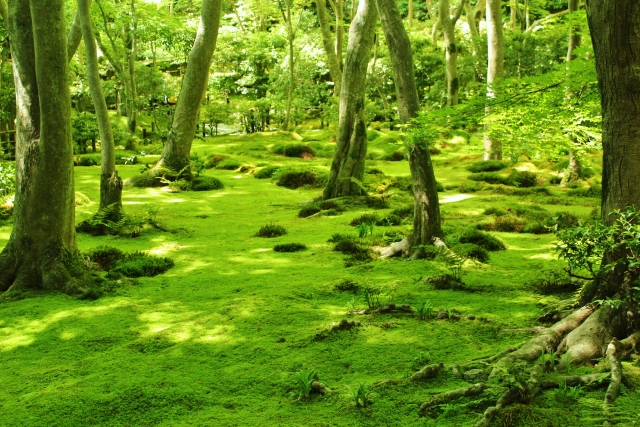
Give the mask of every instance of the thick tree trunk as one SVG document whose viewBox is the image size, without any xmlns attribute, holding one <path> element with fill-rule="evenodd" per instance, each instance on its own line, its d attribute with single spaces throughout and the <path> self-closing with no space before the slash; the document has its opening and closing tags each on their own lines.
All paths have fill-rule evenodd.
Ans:
<svg viewBox="0 0 640 427">
<path fill-rule="evenodd" d="M 87 78 L 90 92 L 95 109 L 95 113 L 97 118 L 101 144 L 101 167 L 100 190 L 100 210 L 112 205 L 114 206 L 110 220 L 115 221 L 120 220 L 122 204 L 121 198 L 122 190 L 122 181 L 118 176 L 115 166 L 115 149 L 112 128 L 105 99 L 102 92 L 97 51 L 90 11 L 91 0 L 78 0 L 78 13 L 81 24 L 81 30 L 84 40 L 86 55 Z"/>
<path fill-rule="evenodd" d="M 323 195 L 324 199 L 353 195 L 360 195 L 362 191 L 359 185 L 352 181 L 352 177 L 362 182 L 364 174 L 364 168 L 367 145 L 365 115 L 364 116 L 366 80 L 367 69 L 374 40 L 375 26 L 377 19 L 377 13 L 375 5 L 372 0 L 360 0 L 357 12 L 350 28 L 346 59 L 341 88 L 339 118 L 339 126 L 336 149 L 331 168 L 329 180 Z"/>
<path fill-rule="evenodd" d="M 603 128 L 602 133 L 603 157 L 603 166 L 602 181 L 603 193 L 601 213 L 603 222 L 610 224 L 613 219 L 609 214 L 612 210 L 624 208 L 631 205 L 640 206 L 640 168 L 636 165 L 640 164 L 640 74 L 640 2 L 633 0 L 590 0 L 587 4 L 587 14 L 595 55 L 596 67 L 601 98 Z"/>
<path fill-rule="evenodd" d="M 409 149 L 409 162 L 413 181 L 414 203 L 414 229 L 409 241 L 410 253 L 412 258 L 418 258 L 423 256 L 423 245 L 433 245 L 434 239 L 443 237 L 441 228 L 439 204 L 435 176 L 426 141 L 413 143 Z M 408 123 L 417 116 L 420 106 L 416 85 L 411 46 L 396 4 L 394 0 L 376 0 L 383 29 L 388 45 L 394 72 L 400 120 L 403 123 Z"/>
<path fill-rule="evenodd" d="M 72 258 L 76 251 L 73 172 L 70 115 L 71 102 L 68 84 L 67 53 L 63 0 L 32 0 L 11 2 L 9 6 L 8 30 L 10 34 L 17 104 L 16 162 L 17 180 L 14 214 L 14 225 L 9 242 L 0 255 L 0 291 L 29 288 L 59 289 L 69 292 L 78 291 L 77 285 L 70 274 Z"/>
<path fill-rule="evenodd" d="M 334 42 L 329 23 L 329 18 L 326 9 L 326 0 L 317 0 L 316 2 L 318 18 L 321 30 L 324 49 L 327 57 L 327 63 L 331 77 L 334 83 L 334 96 L 339 97 L 341 88 L 342 74 L 341 66 L 336 53 L 336 43 Z"/>
<path fill-rule="evenodd" d="M 491 101 L 495 96 L 494 90 L 492 84 L 503 77 L 504 71 L 504 39 L 502 25 L 501 4 L 500 0 L 487 0 L 487 18 L 488 57 L 487 80 L 487 98 Z M 490 123 L 485 124 L 484 147 L 484 160 L 502 160 L 502 143 L 490 135 Z M 487 106 L 487 115 L 490 115 L 490 110 Z"/>
<path fill-rule="evenodd" d="M 209 70 L 217 39 L 221 10 L 221 0 L 203 0 L 200 20 L 195 41 L 188 59 L 187 69 L 183 81 L 175 112 L 172 126 L 160 160 L 156 168 L 162 166 L 171 168 L 176 171 L 180 171 L 190 164 L 189 157 L 197 121 L 199 108 L 203 94 L 208 82 Z"/>
</svg>

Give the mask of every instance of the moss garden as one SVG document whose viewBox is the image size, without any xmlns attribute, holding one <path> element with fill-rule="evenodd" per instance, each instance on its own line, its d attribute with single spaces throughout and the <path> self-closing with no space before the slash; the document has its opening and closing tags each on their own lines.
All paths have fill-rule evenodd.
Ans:
<svg viewBox="0 0 640 427">
<path fill-rule="evenodd" d="M 0 300 L 0 426 L 473 426 L 498 396 L 491 392 L 441 403 L 431 401 L 433 395 L 474 384 L 482 370 L 467 370 L 460 376 L 453 367 L 518 346 L 549 325 L 540 317 L 561 300 L 571 298 L 579 285 L 567 278 L 554 250 L 553 219 L 561 215 L 568 223 L 598 216 L 600 159 L 596 154 L 586 160 L 595 174 L 575 188 L 560 188 L 553 163 L 507 162 L 490 170 L 477 170 L 482 151 L 475 135 L 470 144 L 460 138 L 442 139 L 434 159 L 445 234 L 452 256 L 430 248 L 425 260 L 380 259 L 375 249 L 401 240 L 410 231 L 413 201 L 407 160 L 385 161 L 385 152 L 396 152 L 400 145 L 382 137 L 371 141 L 364 184 L 370 196 L 322 201 L 319 197 L 329 171 L 330 155 L 307 158 L 286 155 L 307 141 L 323 141 L 323 131 L 300 130 L 298 134 L 273 133 L 207 138 L 195 142 L 193 151 L 206 165 L 199 176 L 217 183 L 206 191 L 181 191 L 180 186 L 145 188 L 125 186 L 123 197 L 127 225 L 119 225 L 120 232 L 99 236 L 78 232 L 78 243 L 84 258 L 105 281 L 99 294 L 74 297 L 59 293 L 7 293 Z M 527 405 L 510 405 L 494 417 L 491 426 L 573 426 L 602 425 L 604 388 L 565 385 L 539 394 Z M 638 424 L 640 368 L 633 359 L 624 362 L 625 377 L 621 394 L 609 417 L 622 426 Z M 77 166 L 75 170 L 77 224 L 95 214 L 99 197 L 99 166 Z M 138 155 L 138 164 L 118 166 L 124 179 L 139 176 L 143 164 L 156 162 L 158 155 Z M 609 372 L 606 361 L 587 367 L 571 367 L 572 374 Z M 12 226 L 9 218 L 0 226 L 0 245 L 6 245 Z M 521 175 L 530 181 L 531 186 L 504 185 Z M 380 135 L 396 137 L 396 132 L 381 130 Z"/>
</svg>

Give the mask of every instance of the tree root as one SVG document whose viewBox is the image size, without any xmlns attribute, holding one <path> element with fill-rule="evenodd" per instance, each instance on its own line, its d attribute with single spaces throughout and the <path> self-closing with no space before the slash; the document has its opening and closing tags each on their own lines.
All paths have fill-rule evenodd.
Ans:
<svg viewBox="0 0 640 427">
<path fill-rule="evenodd" d="M 382 381 L 374 384 L 374 388 L 376 388 L 388 385 L 395 385 L 407 382 L 414 381 L 421 381 L 432 378 L 435 378 L 439 372 L 445 368 L 443 363 L 428 365 L 424 367 L 419 371 L 413 374 L 412 376 L 405 379 L 391 379 Z"/>
<path fill-rule="evenodd" d="M 349 330 L 362 325 L 358 322 L 354 321 L 349 321 L 343 318 L 339 323 L 332 326 L 329 330 L 323 331 L 315 335 L 314 340 L 323 340 L 328 338 L 330 334 L 340 331 Z"/>
<path fill-rule="evenodd" d="M 431 399 L 427 402 L 422 403 L 420 407 L 420 415 L 424 416 L 429 409 L 434 406 L 444 404 L 460 398 L 481 395 L 486 389 L 493 388 L 496 386 L 491 386 L 484 383 L 479 383 L 470 386 L 457 389 L 443 393 L 437 394 L 431 397 Z"/>
<path fill-rule="evenodd" d="M 573 361 L 577 364 L 584 363 L 604 357 L 607 349 L 607 345 L 620 329 L 619 317 L 614 312 L 608 305 L 604 305 L 597 310 L 577 328 L 568 334 L 564 343 L 559 349 L 560 351 L 566 347 L 567 351 L 565 357 Z"/>
<path fill-rule="evenodd" d="M 333 391 L 318 380 L 314 380 L 311 384 L 311 391 L 317 393 L 324 395 L 329 394 Z"/>
</svg>

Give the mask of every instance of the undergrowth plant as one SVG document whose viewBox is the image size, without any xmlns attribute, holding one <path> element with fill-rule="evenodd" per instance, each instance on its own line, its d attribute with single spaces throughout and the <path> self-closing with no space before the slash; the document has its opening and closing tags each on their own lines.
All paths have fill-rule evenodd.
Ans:
<svg viewBox="0 0 640 427">
<path fill-rule="evenodd" d="M 347 385 L 344 385 L 348 392 L 349 401 L 354 403 L 356 407 L 365 407 L 369 406 L 372 402 L 373 393 L 364 383 L 359 383 L 356 387 L 352 388 Z"/>
<path fill-rule="evenodd" d="M 259 237 L 272 238 L 282 236 L 287 234 L 287 229 L 279 225 L 273 224 L 268 224 L 261 227 L 254 237 Z"/>
<path fill-rule="evenodd" d="M 299 399 L 308 399 L 312 390 L 312 384 L 315 380 L 317 376 L 316 372 L 312 370 L 306 370 L 302 369 L 294 374 L 295 386 L 295 390 L 290 395 Z"/>
<path fill-rule="evenodd" d="M 434 307 L 431 302 L 428 300 L 420 304 L 416 307 L 416 311 L 419 319 L 421 320 L 425 320 L 429 319 L 433 317 L 434 311 Z"/>
</svg>

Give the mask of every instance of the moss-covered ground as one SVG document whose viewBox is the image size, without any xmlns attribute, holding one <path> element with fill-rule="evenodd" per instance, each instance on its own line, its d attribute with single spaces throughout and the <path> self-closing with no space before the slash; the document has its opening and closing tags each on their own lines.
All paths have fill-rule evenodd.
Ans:
<svg viewBox="0 0 640 427">
<path fill-rule="evenodd" d="M 362 382 L 370 391 L 375 381 L 407 377 L 429 361 L 449 365 L 492 354 L 530 338 L 531 333 L 507 331 L 540 325 L 535 320 L 547 305 L 569 296 L 540 294 L 527 284 L 564 265 L 554 256 L 554 235 L 493 232 L 508 245 L 505 252 L 492 252 L 488 264 L 466 262 L 461 273 L 467 291 L 435 290 L 424 281 L 428 277 L 449 272 L 446 264 L 432 261 L 378 260 L 345 268 L 344 257 L 326 241 L 335 233 L 358 235 L 350 220 L 374 209 L 360 206 L 335 216 L 298 217 L 299 208 L 320 195 L 320 188 L 286 189 L 267 179 L 255 179 L 251 173 L 213 169 L 203 173 L 223 180 L 223 191 L 173 193 L 161 188 L 125 188 L 124 203 L 127 214 L 143 216 L 157 209 L 156 219 L 172 231 L 147 228 L 139 238 L 77 236 L 81 252 L 99 245 L 115 246 L 126 251 L 141 250 L 174 258 L 176 266 L 162 275 L 125 282 L 116 292 L 91 302 L 56 293 L 0 300 L 0 426 L 472 426 L 491 400 L 472 398 L 439 408 L 433 417 L 419 418 L 418 407 L 432 394 L 467 384 L 445 372 L 427 382 L 374 389 L 371 404 L 361 409 L 349 401 L 345 385 L 355 388 Z M 586 219 L 600 203 L 597 198 L 568 196 L 570 190 L 547 184 L 550 194 L 520 192 L 518 196 L 470 181 L 465 167 L 481 158 L 477 142 L 454 138 L 434 157 L 437 179 L 447 190 L 440 194 L 445 229 L 450 237 L 464 229 L 492 221 L 484 209 L 545 208 L 548 216 L 564 211 Z M 603 390 L 583 391 L 575 398 L 548 391 L 526 406 L 517 404 L 494 421 L 495 426 L 579 426 L 602 425 Z M 194 142 L 194 152 L 224 155 L 250 165 L 310 166 L 328 171 L 331 158 L 293 159 L 269 153 L 273 145 L 300 142 L 284 134 L 213 137 Z M 437 309 L 458 310 L 463 320 L 422 320 L 408 314 L 348 315 L 348 309 L 366 309 L 363 293 L 340 292 L 335 285 L 348 280 L 363 286 L 382 287 L 381 300 L 416 306 L 428 300 Z M 394 138 L 379 137 L 371 141 L 369 165 L 393 177 L 409 176 L 407 160 L 389 162 L 380 158 L 403 148 Z M 628 380 L 613 419 L 621 425 L 638 424 L 638 367 L 625 361 Z M 97 211 L 99 166 L 75 168 L 76 189 L 92 201 L 77 208 L 78 223 Z M 295 391 L 294 372 L 313 369 L 334 394 L 299 400 L 290 396 Z M 302 132 L 303 143 L 309 142 L 319 154 L 331 153 L 331 145 L 323 132 Z M 356 319 L 362 327 L 319 338 L 315 336 L 343 319 Z M 272 223 L 286 227 L 288 234 L 272 239 L 253 237 L 260 227 Z M 273 252 L 276 243 L 304 243 L 308 250 L 292 253 Z M 397 188 L 390 207 L 410 204 L 411 193 Z M 411 220 L 395 227 L 374 227 L 374 241 L 393 229 L 406 233 Z M 520 163 L 520 168 L 541 168 L 540 178 L 550 179 L 552 164 Z M 141 164 L 118 166 L 124 178 L 136 176 Z M 11 232 L 10 223 L 0 227 L 0 247 L 4 246 Z M 598 155 L 593 155 L 594 183 L 598 178 Z M 139 156 L 143 163 L 154 162 L 157 156 Z M 486 317 L 487 321 L 467 320 L 466 316 Z M 386 216 L 391 208 L 377 212 Z"/>
</svg>

